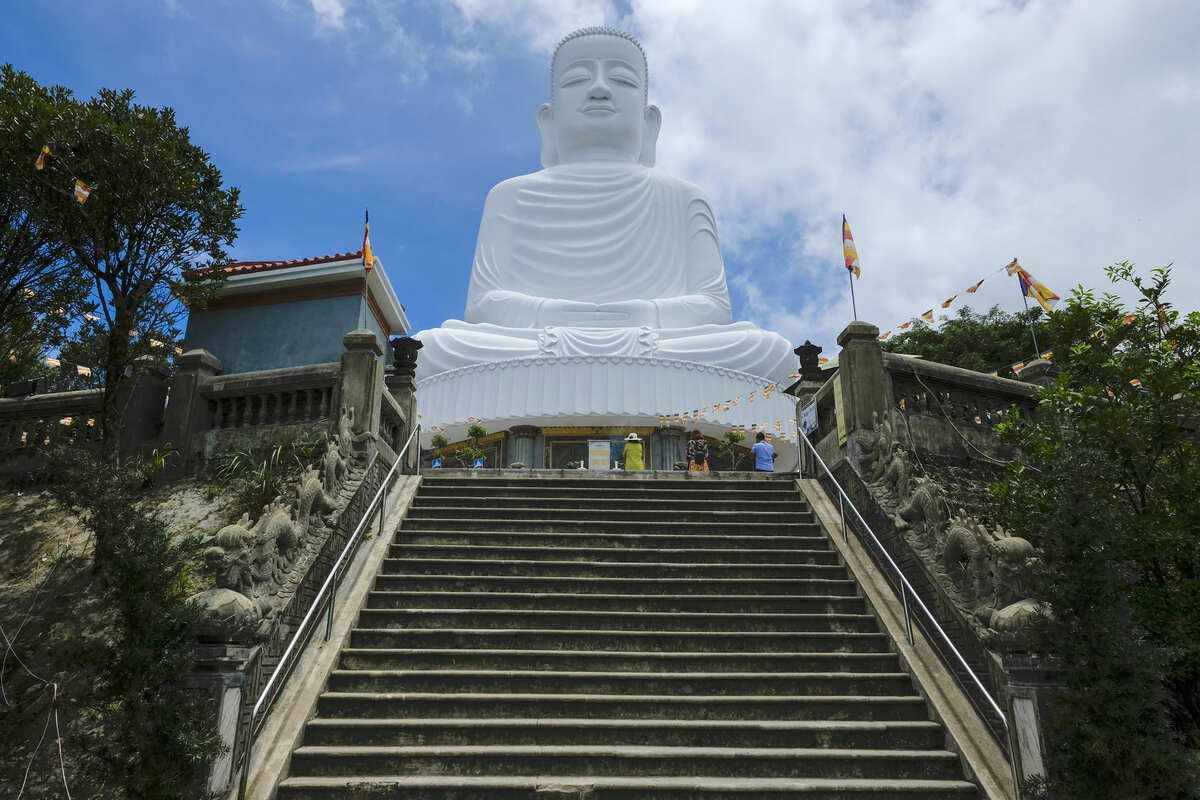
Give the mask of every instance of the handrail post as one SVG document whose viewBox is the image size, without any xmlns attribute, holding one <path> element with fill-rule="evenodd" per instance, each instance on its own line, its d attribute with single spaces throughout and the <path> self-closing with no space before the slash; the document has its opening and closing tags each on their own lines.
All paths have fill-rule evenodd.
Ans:
<svg viewBox="0 0 1200 800">
<path fill-rule="evenodd" d="M 907 590 L 903 583 L 900 587 L 904 611 L 908 643 L 914 646 L 914 640 L 911 617 L 907 597 Z"/>
<path fill-rule="evenodd" d="M 844 543 L 848 543 L 848 534 L 844 510 L 844 505 L 843 496 L 839 488 L 839 492 L 838 496 L 839 502 L 839 513 Z"/>
</svg>

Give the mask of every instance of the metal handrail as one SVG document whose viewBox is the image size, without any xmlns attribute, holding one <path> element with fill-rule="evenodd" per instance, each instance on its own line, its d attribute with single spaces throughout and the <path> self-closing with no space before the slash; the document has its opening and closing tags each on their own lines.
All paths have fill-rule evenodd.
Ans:
<svg viewBox="0 0 1200 800">
<path fill-rule="evenodd" d="M 911 613 L 908 598 L 909 593 L 927 620 L 937 632 L 1001 721 L 1007 735 L 1009 731 L 1008 719 L 996 701 L 941 627 L 848 496 L 806 435 L 802 433 L 798 438 L 804 441 L 811 453 L 839 493 L 839 513 L 844 541 L 849 542 L 844 507 L 848 506 L 899 579 L 901 597 L 904 609 L 907 638 L 910 645 L 914 644 Z"/>
<path fill-rule="evenodd" d="M 245 796 L 253 745 L 265 722 L 266 712 L 271 708 L 284 680 L 289 676 L 294 667 L 292 655 L 306 644 L 323 603 L 328 602 L 328 612 L 325 636 L 327 642 L 331 635 L 337 588 L 350 555 L 354 551 L 378 504 L 381 530 L 386 506 L 387 487 L 393 479 L 414 439 L 419 439 L 421 428 L 419 423 L 396 457 L 394 462 L 346 543 L 276 666 L 269 677 L 250 715 L 247 739 L 245 743 L 238 790 L 234 798 L 239 800 Z M 420 458 L 416 462 L 416 474 L 420 475 Z"/>
</svg>

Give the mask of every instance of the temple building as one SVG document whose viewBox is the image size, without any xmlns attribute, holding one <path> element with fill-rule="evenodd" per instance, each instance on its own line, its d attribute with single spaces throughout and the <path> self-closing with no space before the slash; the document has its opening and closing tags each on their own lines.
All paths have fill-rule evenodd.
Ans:
<svg viewBox="0 0 1200 800">
<path fill-rule="evenodd" d="M 344 350 L 343 336 L 351 330 L 365 329 L 376 333 L 388 359 L 392 351 L 385 345 L 391 338 L 406 335 L 411 326 L 382 265 L 376 257 L 371 270 L 365 268 L 361 251 L 305 259 L 230 263 L 224 267 L 227 278 L 217 297 L 201 308 L 190 310 L 183 350 L 204 349 L 218 356 L 227 374 L 339 361 Z M 187 274 L 193 278 L 202 274 L 198 271 Z"/>
</svg>

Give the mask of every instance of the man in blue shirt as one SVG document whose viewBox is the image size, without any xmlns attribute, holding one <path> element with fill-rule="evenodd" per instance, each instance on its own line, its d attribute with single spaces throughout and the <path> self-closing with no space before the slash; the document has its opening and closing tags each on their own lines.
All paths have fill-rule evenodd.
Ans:
<svg viewBox="0 0 1200 800">
<path fill-rule="evenodd" d="M 754 457 L 755 467 L 755 471 L 765 471 L 769 472 L 773 471 L 773 461 L 776 456 L 773 446 L 765 441 L 765 435 L 760 431 L 756 436 L 756 443 L 751 447 L 751 451 Z"/>
</svg>

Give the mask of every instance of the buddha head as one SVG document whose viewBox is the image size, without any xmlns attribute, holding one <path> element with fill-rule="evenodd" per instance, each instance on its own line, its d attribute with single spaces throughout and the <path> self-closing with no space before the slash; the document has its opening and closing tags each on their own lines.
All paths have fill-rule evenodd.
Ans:
<svg viewBox="0 0 1200 800">
<path fill-rule="evenodd" d="M 661 113 L 657 107 L 647 104 L 648 68 L 642 47 L 631 35 L 606 26 L 576 30 L 561 41 L 553 55 L 551 68 L 551 102 L 539 107 L 537 118 L 542 140 L 542 163 L 544 167 L 582 161 L 624 161 L 653 166 L 657 138 L 661 124 Z"/>
</svg>

